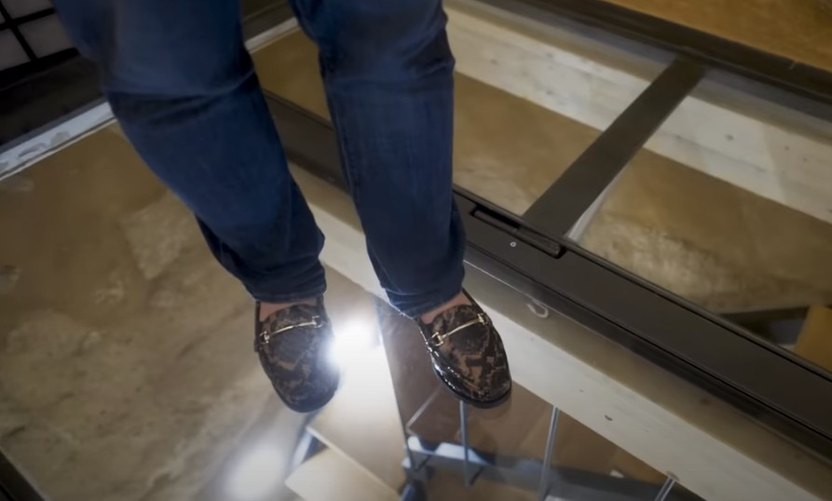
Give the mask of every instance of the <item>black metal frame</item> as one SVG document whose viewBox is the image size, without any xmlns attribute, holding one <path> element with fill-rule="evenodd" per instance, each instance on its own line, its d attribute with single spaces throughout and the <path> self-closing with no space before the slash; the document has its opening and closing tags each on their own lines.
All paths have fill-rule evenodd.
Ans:
<svg viewBox="0 0 832 501">
<path fill-rule="evenodd" d="M 0 450 L 0 501 L 43 501 L 43 499 L 33 486 L 4 454 Z"/>
</svg>

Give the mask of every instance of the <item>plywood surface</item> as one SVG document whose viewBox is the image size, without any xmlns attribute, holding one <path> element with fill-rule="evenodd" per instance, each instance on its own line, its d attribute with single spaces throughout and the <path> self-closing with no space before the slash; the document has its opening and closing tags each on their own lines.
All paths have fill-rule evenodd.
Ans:
<svg viewBox="0 0 832 501">
<path fill-rule="evenodd" d="M 606 0 L 612 3 L 680 24 L 790 59 L 832 72 L 832 5 L 824 0 L 620 0 Z"/>
<path fill-rule="evenodd" d="M 348 369 L 344 375 L 338 392 L 333 399 L 315 418 L 309 425 L 310 432 L 328 446 L 334 449 L 391 489 L 397 490 L 404 484 L 405 476 L 401 464 L 405 450 L 403 434 L 398 414 L 389 372 L 382 348 L 376 347 L 362 356 L 356 365 Z"/>
<path fill-rule="evenodd" d="M 584 126 L 565 116 L 550 111 L 533 103 L 457 73 L 456 77 L 455 112 L 454 172 L 456 181 L 464 187 L 493 200 L 521 215 L 600 133 L 596 128 Z M 324 93 L 317 65 L 316 47 L 303 34 L 296 32 L 261 50 L 254 57 L 259 77 L 264 88 L 324 117 L 329 117 Z"/>
<path fill-rule="evenodd" d="M 333 449 L 325 449 L 302 464 L 286 481 L 286 485 L 306 501 L 329 501 L 333 500 L 352 501 L 397 501 L 399 497 L 396 491 L 388 487 Z"/>
</svg>

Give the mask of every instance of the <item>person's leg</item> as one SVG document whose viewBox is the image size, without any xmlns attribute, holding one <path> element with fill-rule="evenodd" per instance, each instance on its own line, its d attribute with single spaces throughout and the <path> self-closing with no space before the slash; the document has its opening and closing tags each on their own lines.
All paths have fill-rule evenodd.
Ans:
<svg viewBox="0 0 832 501">
<path fill-rule="evenodd" d="M 363 0 L 322 2 L 294 0 L 295 8 L 303 28 L 319 45 L 321 70 L 324 78 L 330 110 L 340 143 L 342 165 L 366 234 L 370 257 L 381 282 L 394 306 L 407 315 L 416 317 L 452 299 L 460 294 L 463 274 L 464 233 L 452 198 L 453 62 L 445 32 L 446 19 L 439 0 Z"/>
<path fill-rule="evenodd" d="M 324 78 L 330 110 L 339 140 L 342 165 L 366 235 L 369 252 L 374 268 L 393 305 L 418 321 L 432 360 L 434 371 L 444 384 L 464 401 L 487 408 L 505 401 L 511 390 L 511 379 L 506 354 L 499 335 L 483 310 L 462 291 L 464 240 L 462 223 L 453 202 L 452 183 L 453 87 L 453 61 L 445 31 L 446 20 L 440 0 L 293 0 L 303 29 L 319 44 L 321 72 Z"/>
<path fill-rule="evenodd" d="M 210 248 L 221 264 L 241 281 L 257 301 L 255 350 L 278 395 L 294 410 L 314 411 L 331 399 L 338 384 L 338 371 L 327 360 L 333 334 L 320 297 L 325 288 L 324 271 L 318 259 L 324 239 L 289 172 L 283 150 L 243 43 L 238 0 L 55 0 L 56 7 L 77 47 L 99 66 L 104 92 L 127 137 L 149 166 L 194 212 Z"/>
<path fill-rule="evenodd" d="M 286 159 L 242 39 L 238 1 L 232 0 L 144 0 L 135 2 L 106 0 L 55 0 L 56 9 L 81 52 L 96 63 L 101 73 L 102 88 L 127 137 L 148 165 L 194 212 L 207 241 L 218 261 L 242 282 L 257 301 L 284 303 L 317 297 L 325 290 L 324 271 L 317 258 L 324 241 L 300 192 L 288 172 Z"/>
</svg>

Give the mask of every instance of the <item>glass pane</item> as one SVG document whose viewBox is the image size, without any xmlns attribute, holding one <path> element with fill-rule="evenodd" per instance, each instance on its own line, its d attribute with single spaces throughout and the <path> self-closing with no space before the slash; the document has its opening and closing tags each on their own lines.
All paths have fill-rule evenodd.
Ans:
<svg viewBox="0 0 832 501">
<path fill-rule="evenodd" d="M 252 349 L 252 300 L 235 280 L 219 266 L 207 248 L 191 213 L 149 171 L 115 125 L 92 134 L 21 173 L 0 181 L 0 364 L 0 449 L 48 500 L 126 500 L 287 501 L 296 499 L 288 480 L 306 455 L 329 449 L 347 455 L 395 489 L 403 482 L 403 441 L 387 366 L 376 336 L 374 297 L 334 270 L 327 268 L 327 310 L 335 328 L 336 348 L 333 360 L 345 372 L 338 394 L 321 413 L 312 416 L 291 412 L 276 396 Z M 302 446 L 312 432 L 320 441 L 318 447 Z"/>
<path fill-rule="evenodd" d="M 828 308 L 832 301 L 832 169 L 832 124 L 709 84 L 682 103 L 587 214 L 592 219 L 585 229 L 577 229 L 571 236 L 588 249 L 614 263 L 724 317 L 777 344 L 790 349 L 827 369 L 832 369 L 832 311 Z"/>
<path fill-rule="evenodd" d="M 57 16 L 52 15 L 50 16 L 26 23 L 21 25 L 20 29 L 25 39 L 38 57 L 43 57 L 65 49 L 71 48 L 72 44 Z"/>
<path fill-rule="evenodd" d="M 28 57 L 11 31 L 12 30 L 4 30 L 0 32 L 0 70 L 2 70 L 20 65 L 29 61 Z"/>
<path fill-rule="evenodd" d="M 617 49 L 600 45 L 561 28 L 539 28 L 527 22 L 522 26 L 511 18 L 490 16 L 480 12 L 475 16 L 465 11 L 449 8 L 448 33 L 456 60 L 454 175 L 457 184 L 517 214 L 522 214 L 599 134 L 649 83 L 662 69 L 660 65 L 643 61 Z M 315 46 L 301 32 L 295 32 L 260 50 L 255 56 L 258 73 L 264 88 L 326 117 L 326 104 L 318 71 Z"/>
<path fill-rule="evenodd" d="M 344 377 L 335 399 L 314 418 L 291 413 L 276 399 L 251 350 L 251 301 L 236 282 L 214 263 L 189 212 L 158 182 L 114 126 L 95 133 L 0 184 L 0 272 L 0 448 L 50 499 L 121 499 L 290 500 L 304 491 L 342 486 L 342 499 L 373 499 L 363 488 L 396 499 L 404 481 L 405 442 L 423 454 L 444 455 L 427 463 L 434 473 L 423 486 L 433 500 L 533 500 L 545 446 L 552 402 L 563 411 L 556 437 L 553 466 L 582 474 L 582 489 L 616 489 L 636 484 L 654 493 L 666 471 L 678 476 L 681 485 L 705 498 L 724 499 L 777 486 L 788 500 L 800 488 L 823 499 L 828 492 L 829 465 L 719 399 L 657 367 L 607 339 L 479 273 L 469 273 L 466 286 L 491 311 L 507 345 L 516 386 L 511 402 L 497 409 L 469 412 L 467 429 L 474 455 L 491 466 L 466 490 L 458 457 L 461 434 L 457 403 L 437 384 L 415 326 L 338 273 L 348 271 L 328 269 L 328 306 L 336 331 Z M 326 183 L 300 171 L 296 179 L 318 209 L 329 211 L 325 202 L 347 197 Z M 378 314 L 383 348 L 373 335 Z M 406 326 L 407 332 L 390 327 L 391 318 Z"/>
</svg>

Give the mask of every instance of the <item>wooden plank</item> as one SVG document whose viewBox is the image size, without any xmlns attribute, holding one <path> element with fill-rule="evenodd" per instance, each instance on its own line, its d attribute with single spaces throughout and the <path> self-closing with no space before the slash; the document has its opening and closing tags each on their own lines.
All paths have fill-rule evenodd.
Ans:
<svg viewBox="0 0 832 501">
<path fill-rule="evenodd" d="M 669 2 L 665 0 L 606 0 L 612 3 L 712 34 L 796 61 L 832 71 L 832 32 L 829 28 L 832 23 L 832 4 L 827 0 L 745 0 L 741 2 L 730 0 L 686 0 Z"/>
<path fill-rule="evenodd" d="M 395 501 L 399 499 L 397 492 L 381 482 L 351 461 L 332 449 L 325 449 L 305 462 L 292 473 L 286 481 L 286 486 L 296 493 L 303 499 L 307 501 Z"/>
<path fill-rule="evenodd" d="M 308 430 L 317 438 L 329 447 L 336 450 L 381 483 L 394 490 L 398 490 L 405 483 L 405 474 L 400 462 L 405 456 L 405 445 L 391 380 L 383 350 L 378 346 L 360 356 L 360 360 L 343 375 L 341 386 L 333 399 L 315 418 L 308 426 Z"/>
<path fill-rule="evenodd" d="M 438 471 L 431 478 L 427 485 L 427 499 L 431 501 L 460 501 L 464 500 L 485 501 L 534 501 L 538 498 L 533 492 L 513 487 L 504 483 L 494 482 L 484 478 L 480 478 L 470 487 L 466 487 L 462 476 L 459 472 Z"/>
<path fill-rule="evenodd" d="M 828 370 L 832 370 L 832 308 L 821 306 L 813 306 L 809 310 L 794 349 L 794 352 Z"/>
<path fill-rule="evenodd" d="M 616 472 L 626 477 L 660 485 L 666 477 L 627 452 L 562 411 L 559 416 L 553 453 L 552 463 L 557 466 L 574 468 L 606 475 Z M 547 412 L 537 416 L 537 422 L 527 430 L 527 436 L 520 445 L 521 456 L 542 459 L 548 432 L 550 417 Z"/>
<path fill-rule="evenodd" d="M 581 423 L 661 473 L 672 475 L 690 490 L 707 499 L 813 499 L 832 496 L 832 488 L 826 480 L 830 474 L 828 465 L 803 452 L 801 448 L 774 434 L 744 414 L 696 387 L 634 355 L 626 349 L 562 317 L 539 318 L 525 311 L 525 305 L 516 303 L 504 289 L 495 288 L 488 277 L 476 275 L 471 277 L 471 288 L 483 304 L 494 307 L 490 312 L 503 337 L 509 357 L 523 362 L 511 364 L 514 378 L 543 399 L 554 403 Z"/>
<path fill-rule="evenodd" d="M 554 403 L 584 425 L 660 472 L 673 474 L 684 487 L 707 499 L 805 499 L 832 498 L 829 465 L 758 424 L 753 419 L 698 388 L 639 358 L 624 348 L 555 314 L 539 319 L 515 295 L 481 274 L 469 274 L 466 285 L 490 312 L 502 335 L 512 363 L 512 372 L 516 381 L 547 402 Z M 354 211 L 344 209 L 350 205 L 347 195 L 309 174 L 298 170 L 295 175 L 311 206 L 319 225 L 328 237 L 322 257 L 323 261 L 369 291 L 378 291 L 377 281 L 366 256 L 366 245 Z"/>
<path fill-rule="evenodd" d="M 832 154 L 832 128 L 828 123 L 767 103 L 751 103 L 742 108 L 714 104 L 698 97 L 688 97 L 645 145 L 647 149 L 752 192 L 825 221 L 832 222 Z M 628 63 L 626 59 L 614 61 L 586 42 L 563 30 L 536 24 L 532 21 L 455 2 L 449 12 L 448 34 L 457 60 L 457 71 L 599 130 L 604 129 L 647 85 L 658 69 L 645 70 L 643 63 Z M 760 108 L 765 109 L 770 121 L 759 118 Z"/>
</svg>

